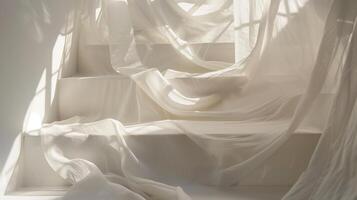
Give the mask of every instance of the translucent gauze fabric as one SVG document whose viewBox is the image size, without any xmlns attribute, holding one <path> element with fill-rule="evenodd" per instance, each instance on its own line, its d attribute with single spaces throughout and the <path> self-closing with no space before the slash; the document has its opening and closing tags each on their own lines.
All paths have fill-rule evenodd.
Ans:
<svg viewBox="0 0 357 200">
<path fill-rule="evenodd" d="M 81 33 L 80 48 L 86 45 L 100 44 L 109 46 L 110 67 L 98 69 L 101 75 L 115 74 L 129 78 L 135 89 L 127 91 L 135 93 L 136 102 L 127 102 L 137 108 L 117 119 L 101 119 L 101 112 L 94 116 L 83 116 L 47 125 L 41 129 L 42 143 L 47 162 L 59 175 L 74 185 L 62 199 L 191 199 L 180 187 L 169 186 L 174 181 L 198 182 L 204 184 L 230 186 L 239 184 L 241 179 L 248 176 L 296 132 L 324 132 L 307 170 L 302 175 L 298 181 L 283 199 L 353 199 L 357 197 L 355 187 L 357 179 L 356 174 L 356 93 L 357 89 L 356 54 L 356 28 L 357 2 L 353 0 L 301 0 L 285 2 L 278 0 L 192 1 L 167 1 L 163 0 L 147 1 L 138 0 L 118 1 L 85 1 L 80 19 Z M 162 139 L 158 145 L 167 152 L 168 158 L 160 159 L 151 154 L 147 144 L 134 136 L 139 135 L 184 134 L 201 153 L 199 162 L 206 166 L 198 168 L 179 141 Z M 68 155 L 63 148 L 64 144 L 78 148 L 96 136 L 101 136 L 100 144 L 112 158 L 110 165 L 98 167 L 88 159 L 78 158 Z M 231 41 L 235 36 L 235 62 L 214 59 L 206 53 L 216 44 Z M 165 45 L 173 51 L 158 51 L 157 45 Z"/>
</svg>

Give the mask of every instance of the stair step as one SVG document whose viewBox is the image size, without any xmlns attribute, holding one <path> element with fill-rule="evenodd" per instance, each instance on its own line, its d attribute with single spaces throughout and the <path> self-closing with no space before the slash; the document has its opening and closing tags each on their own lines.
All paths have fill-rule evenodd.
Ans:
<svg viewBox="0 0 357 200">
<path fill-rule="evenodd" d="M 138 158 L 150 168 L 150 178 L 172 184 L 192 182 L 196 182 L 200 177 L 195 177 L 198 169 L 204 170 L 211 161 L 212 158 L 196 144 L 186 135 L 176 130 L 168 130 L 166 125 L 167 121 L 159 121 L 143 124 L 127 126 L 128 134 L 124 135 L 126 141 Z M 263 187 L 270 186 L 289 187 L 294 183 L 306 167 L 319 138 L 321 134 L 312 132 L 308 132 L 301 130 L 296 133 L 279 149 L 248 177 L 241 180 L 240 186 L 258 186 Z M 38 132 L 35 131 L 23 136 L 23 142 L 18 164 L 19 171 L 12 175 L 10 182 L 17 183 L 14 188 L 10 189 L 10 192 L 15 192 L 24 188 L 44 187 L 48 188 L 65 187 L 70 186 L 52 170 L 47 163 L 43 154 L 41 144 L 41 140 Z M 115 173 L 117 169 L 117 162 L 113 158 L 113 154 L 108 153 L 107 143 L 103 143 L 103 135 L 91 135 L 89 140 L 81 145 L 80 149 L 69 146 L 64 146 L 63 149 L 71 157 L 83 158 L 89 160 L 97 165 L 101 169 L 103 173 Z M 233 134 L 261 134 L 268 129 L 284 129 L 280 122 L 269 126 L 265 123 L 257 122 L 243 125 L 235 122 L 218 122 L 176 121 L 182 125 L 190 126 L 203 133 L 219 135 L 222 134 L 235 136 Z M 156 162 L 158 159 L 162 161 L 166 160 L 171 162 L 164 162 L 158 167 Z M 143 157 L 142 150 L 145 149 L 145 157 Z M 171 158 L 185 158 L 185 160 L 173 159 Z M 238 132 L 244 128 L 245 132 Z M 252 127 L 250 130 L 246 127 Z M 235 154 L 239 155 L 240 151 Z M 146 130 L 144 134 L 142 130 Z"/>
<path fill-rule="evenodd" d="M 125 124 L 133 124 L 161 120 L 169 118 L 178 118 L 177 116 L 173 116 L 163 109 L 140 89 L 133 80 L 126 76 L 118 74 L 116 75 L 94 76 L 90 77 L 84 76 L 79 76 L 60 79 L 58 85 L 58 120 L 64 120 L 76 116 L 84 116 L 89 117 L 88 121 L 92 121 L 107 118 L 113 118 L 118 120 Z M 317 99 L 313 111 L 308 114 L 306 122 L 308 126 L 323 127 L 327 117 L 330 103 L 333 95 L 329 94 L 321 94 Z M 232 103 L 238 107 L 241 106 L 240 102 L 246 103 L 254 99 L 260 99 L 265 94 L 276 88 L 268 85 L 266 89 L 258 93 L 239 97 L 239 102 L 232 98 L 227 98 L 227 102 L 223 104 Z M 259 106 L 259 101 L 255 101 L 253 106 Z"/>
<path fill-rule="evenodd" d="M 187 71 L 189 72 L 195 69 L 192 63 L 186 60 L 175 51 L 173 47 L 168 44 L 152 44 L 148 50 L 148 46 L 143 44 L 137 44 L 137 51 L 143 64 L 148 67 L 152 67 L 164 70 L 169 68 L 181 71 Z M 90 76 L 103 75 L 112 73 L 110 57 L 110 50 L 108 45 L 94 44 L 79 47 L 78 56 L 78 73 Z M 215 43 L 211 44 L 205 43 L 192 44 L 193 49 L 201 49 L 205 56 L 211 60 L 218 61 L 222 61 L 234 63 L 234 43 Z"/>
<path fill-rule="evenodd" d="M 163 113 L 157 106 L 143 105 L 143 108 L 138 108 L 138 99 L 136 95 L 137 88 L 135 83 L 129 78 L 118 75 L 106 75 L 108 76 L 92 77 L 72 77 L 59 80 L 58 99 L 58 120 L 64 120 L 78 115 L 81 116 L 90 116 L 94 117 L 90 121 L 106 118 L 113 118 L 118 120 L 125 124 L 132 123 L 137 123 L 143 120 L 150 121 L 158 120 L 160 119 L 159 115 L 155 116 L 155 113 Z M 139 114 L 139 109 L 145 110 L 151 114 L 150 118 Z M 140 98 L 147 98 L 147 103 L 152 101 L 144 95 Z"/>
<path fill-rule="evenodd" d="M 234 188 L 221 188 L 205 186 L 200 186 L 184 185 L 182 187 L 186 193 L 192 197 L 192 200 L 278 200 L 288 191 L 289 187 L 268 187 L 270 186 L 262 187 L 254 186 Z M 52 200 L 57 199 L 63 195 L 65 191 L 52 190 L 47 188 L 24 188 L 15 192 L 13 192 L 6 196 L 0 197 L 3 200 Z M 59 189 L 65 189 L 64 187 Z"/>
</svg>

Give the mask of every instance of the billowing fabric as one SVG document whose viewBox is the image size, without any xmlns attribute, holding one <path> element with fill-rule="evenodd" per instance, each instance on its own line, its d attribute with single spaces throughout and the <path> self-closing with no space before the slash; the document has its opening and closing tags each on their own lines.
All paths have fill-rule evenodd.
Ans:
<svg viewBox="0 0 357 200">
<path fill-rule="evenodd" d="M 80 31 L 79 51 L 89 45 L 107 45 L 109 50 L 110 66 L 100 66 L 92 72 L 98 75 L 119 75 L 128 78 L 128 96 L 135 96 L 135 101 L 128 103 L 135 108 L 115 119 L 104 119 L 100 112 L 93 116 L 82 116 L 64 121 L 46 125 L 40 130 L 43 150 L 48 164 L 64 179 L 74 186 L 62 199 L 172 199 L 187 200 L 191 198 L 179 187 L 169 186 L 175 180 L 221 186 L 235 186 L 245 177 L 249 176 L 296 132 L 324 132 L 308 168 L 283 199 L 357 199 L 355 187 L 356 183 L 356 115 L 356 32 L 357 1 L 351 0 L 303 0 L 291 1 L 269 0 L 183 1 L 102 0 L 98 1 L 85 1 L 80 19 Z M 160 141 L 160 146 L 167 151 L 167 159 L 158 159 L 151 155 L 146 143 L 135 138 L 136 134 L 148 135 L 163 134 L 184 134 L 202 154 L 199 161 L 207 167 L 198 167 L 178 141 Z M 81 158 L 71 155 L 63 149 L 64 144 L 79 148 L 93 137 L 99 135 L 103 137 L 100 143 L 112 158 L 109 166 L 98 166 L 88 158 Z M 224 60 L 213 60 L 205 54 L 217 42 L 230 41 L 235 36 L 235 63 Z M 158 44 L 169 46 L 174 52 L 156 52 Z M 196 44 L 209 43 L 206 47 Z"/>
<path fill-rule="evenodd" d="M 357 96 L 357 62 L 356 58 L 357 46 L 357 2 L 351 1 L 342 4 L 336 1 L 331 9 L 330 19 L 339 23 L 335 24 L 327 24 L 325 28 L 326 30 L 321 47 L 336 49 L 342 43 L 346 43 L 347 47 L 344 54 L 345 58 L 341 65 L 341 74 L 338 82 L 339 88 L 331 109 L 329 119 L 323 135 L 306 171 L 301 176 L 297 182 L 284 198 L 285 199 L 339 199 L 344 200 L 357 198 L 357 192 L 356 188 L 357 180 L 356 162 L 357 164 L 356 146 L 357 120 L 356 116 Z M 325 62 L 332 57 L 330 53 L 320 52 L 319 57 Z"/>
</svg>

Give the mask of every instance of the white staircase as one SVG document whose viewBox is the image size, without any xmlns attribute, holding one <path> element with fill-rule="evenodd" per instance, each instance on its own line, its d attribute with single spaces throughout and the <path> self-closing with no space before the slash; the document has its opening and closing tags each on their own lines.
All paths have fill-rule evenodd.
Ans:
<svg viewBox="0 0 357 200">
<path fill-rule="evenodd" d="M 138 108 L 129 102 L 137 101 L 136 92 L 137 88 L 134 82 L 127 77 L 110 73 L 108 69 L 110 65 L 108 57 L 108 48 L 100 45 L 93 45 L 83 49 L 79 49 L 75 64 L 64 66 L 62 77 L 59 81 L 56 95 L 58 108 L 56 120 L 63 120 L 75 116 L 92 116 L 92 120 L 107 118 L 114 118 L 134 128 L 145 128 L 145 124 L 134 125 L 140 121 L 161 121 L 160 117 L 151 116 L 147 117 L 138 115 Z M 220 188 L 187 184 L 182 186 L 184 190 L 196 200 L 231 200 L 235 199 L 248 200 L 266 200 L 280 199 L 283 195 L 296 180 L 307 165 L 321 133 L 298 132 L 270 158 L 251 176 L 241 182 L 241 186 L 237 188 Z M 63 194 L 68 189 L 69 185 L 51 170 L 46 161 L 41 149 L 40 138 L 36 132 L 24 136 L 18 164 L 19 168 L 12 174 L 9 182 L 17 184 L 8 189 L 6 199 L 53 199 Z M 203 155 L 187 136 L 182 133 L 163 132 L 143 135 L 134 134 L 126 138 L 130 143 L 130 137 L 135 137 L 137 141 L 141 142 L 150 148 L 150 157 L 163 159 L 170 154 L 161 150 L 167 147 L 163 145 L 174 142 L 184 147 L 185 151 L 194 152 L 187 155 L 192 162 L 196 162 L 197 167 L 204 167 L 205 162 L 200 162 Z M 107 158 L 101 146 L 88 143 L 82 152 L 72 151 L 73 155 L 89 159 L 99 166 L 105 172 L 115 172 L 115 167 L 107 163 L 113 158 Z M 213 59 L 234 60 L 233 44 L 217 44 L 216 48 L 211 46 L 211 51 L 224 52 Z M 162 63 L 153 63 L 153 59 L 149 56 L 146 65 L 163 67 L 169 66 L 170 62 L 183 63 L 181 59 L 176 61 L 161 59 Z M 148 112 L 159 113 L 163 111 L 149 105 L 144 105 Z M 170 51 L 168 45 L 162 44 L 155 47 L 159 51 Z M 174 174 L 178 177 L 189 176 L 191 172 L 186 170 L 185 174 Z M 93 136 L 93 144 L 100 140 L 100 136 Z M 170 172 L 155 172 L 164 174 Z M 139 48 L 139 52 L 146 50 Z M 238 125 L 231 123 L 233 127 Z M 263 134 L 257 132 L 251 134 Z M 150 56 L 161 56 L 158 54 Z M 176 165 L 180 163 L 170 163 Z"/>
</svg>

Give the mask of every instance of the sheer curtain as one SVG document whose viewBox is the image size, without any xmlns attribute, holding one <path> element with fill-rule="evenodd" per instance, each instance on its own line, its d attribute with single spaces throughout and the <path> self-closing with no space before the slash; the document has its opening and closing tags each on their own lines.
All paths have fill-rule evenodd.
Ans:
<svg viewBox="0 0 357 200">
<path fill-rule="evenodd" d="M 258 167 L 298 130 L 324 132 L 308 168 L 283 199 L 352 199 L 357 197 L 354 187 L 356 180 L 355 132 L 356 128 L 355 104 L 356 92 L 355 31 L 357 2 L 353 0 L 333 0 L 329 1 L 309 0 L 284 1 L 276 0 L 195 1 L 185 0 L 170 1 L 160 0 L 151 1 L 131 0 L 125 1 L 103 0 L 99 1 L 85 1 L 81 18 L 80 47 L 89 44 L 100 44 L 109 46 L 111 68 L 101 68 L 101 74 L 113 74 L 125 76 L 135 83 L 136 102 L 128 102 L 136 107 L 136 119 L 125 123 L 112 119 L 91 118 L 97 121 L 84 122 L 91 116 L 84 116 L 50 124 L 41 129 L 42 145 L 47 162 L 59 175 L 74 185 L 63 199 L 191 199 L 180 187 L 169 186 L 162 174 L 187 170 L 194 172 L 183 177 L 205 184 L 230 186 L 239 184 L 241 179 L 254 173 L 254 169 Z M 145 145 L 130 135 L 172 133 L 186 135 L 206 156 L 199 161 L 207 164 L 205 169 L 197 168 L 184 154 L 184 147 L 178 147 L 170 150 L 170 146 L 179 144 L 161 142 L 172 157 L 167 160 L 146 161 L 152 157 Z M 90 139 L 94 135 L 104 136 L 100 143 L 106 145 L 115 165 L 116 173 L 106 173 L 88 159 L 70 157 L 62 148 L 64 143 L 76 146 Z M 217 43 L 231 40 L 233 31 L 235 35 L 235 63 L 223 60 L 213 60 L 205 53 Z M 155 60 L 157 54 L 169 61 L 181 59 L 182 63 L 170 62 L 160 65 L 161 59 Z M 157 51 L 156 45 L 168 45 L 174 52 Z M 167 168 L 169 160 L 178 160 L 180 164 Z M 161 175 L 152 175 L 151 171 L 162 171 Z"/>
<path fill-rule="evenodd" d="M 337 82 L 338 88 L 329 116 L 328 122 L 322 137 L 306 171 L 301 176 L 297 182 L 283 199 L 355 199 L 357 195 L 355 187 L 357 179 L 356 172 L 356 133 L 357 129 L 356 110 L 357 84 L 356 86 L 357 65 L 356 61 L 357 39 L 357 32 L 356 28 L 357 22 L 356 18 L 357 14 L 356 10 L 357 2 L 353 1 L 335 1 L 331 9 L 329 17 L 325 27 L 325 31 L 317 61 L 321 60 L 320 69 L 335 63 L 330 61 L 336 56 L 343 56 L 344 58 L 340 66 L 340 70 L 339 81 Z M 346 49 L 341 53 L 331 53 L 338 50 L 339 46 L 343 44 L 346 45 Z M 314 68 L 318 69 L 319 61 Z M 329 52 L 325 50 L 331 49 Z"/>
</svg>

